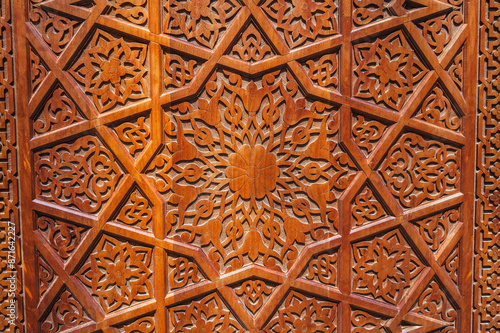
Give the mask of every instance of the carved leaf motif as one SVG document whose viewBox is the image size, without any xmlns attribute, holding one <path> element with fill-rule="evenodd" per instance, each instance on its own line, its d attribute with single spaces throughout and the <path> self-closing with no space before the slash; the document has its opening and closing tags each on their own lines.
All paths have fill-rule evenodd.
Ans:
<svg viewBox="0 0 500 333">
<path fill-rule="evenodd" d="M 272 287 L 267 285 L 264 281 L 260 280 L 249 280 L 234 289 L 235 293 L 239 296 L 243 298 L 246 308 L 250 310 L 252 314 L 255 314 L 262 306 L 265 300 L 273 291 Z"/>
<path fill-rule="evenodd" d="M 36 194 L 38 198 L 65 206 L 73 206 L 84 212 L 94 213 L 101 209 L 102 204 L 110 198 L 119 180 L 123 174 L 110 151 L 106 148 L 93 136 L 84 136 L 69 144 L 61 144 L 54 147 L 35 153 L 35 174 Z"/>
<path fill-rule="evenodd" d="M 338 262 L 337 264 L 338 257 L 338 253 L 326 253 L 318 256 L 312 259 L 309 263 L 308 267 L 304 273 L 304 277 L 310 280 L 316 281 L 325 284 L 329 285 L 336 286 L 337 282 Z"/>
<path fill-rule="evenodd" d="M 194 40 L 199 44 L 213 49 L 216 43 L 222 34 L 241 7 L 240 3 L 236 0 L 166 0 L 164 7 L 166 13 L 163 28 L 164 33 L 169 34 L 183 38 L 189 41 Z"/>
<path fill-rule="evenodd" d="M 300 0 L 294 0 L 290 1 L 282 0 L 266 0 L 262 6 L 263 10 L 271 20 L 278 31 L 284 38 L 290 48 L 295 48 L 318 39 L 338 34 L 338 13 L 336 1 L 330 0 L 320 0 L 316 1 Z"/>
<path fill-rule="evenodd" d="M 412 281 L 417 277 L 424 267 L 422 263 L 407 244 L 399 230 L 395 229 L 381 237 L 376 237 L 366 241 L 361 241 L 353 244 L 354 264 L 353 292 L 371 296 L 374 298 L 380 298 L 389 303 L 396 304 L 400 301 L 404 294 L 406 289 L 410 287 Z"/>
<path fill-rule="evenodd" d="M 416 112 L 415 118 L 420 119 L 440 127 L 460 132 L 461 130 L 461 121 L 451 102 L 440 87 L 435 87 L 429 94 L 422 104 L 421 108 Z"/>
<path fill-rule="evenodd" d="M 374 42 L 367 42 L 354 45 L 354 51 L 355 61 L 357 66 L 354 70 L 356 77 L 354 84 L 354 96 L 384 104 L 389 107 L 399 111 L 403 106 L 411 93 L 428 71 L 424 64 L 418 59 L 417 55 L 408 42 L 401 31 L 397 31 L 382 39 L 377 38 Z"/>
<path fill-rule="evenodd" d="M 361 26 L 369 24 L 390 16 L 391 16 L 392 11 L 388 10 L 394 2 L 389 0 L 353 0 L 353 21 L 355 25 Z"/>
<path fill-rule="evenodd" d="M 187 57 L 181 56 L 174 54 L 166 53 L 165 58 L 164 67 L 167 74 L 164 83 L 167 90 L 172 89 L 178 88 L 182 87 L 186 85 L 193 79 L 200 64 L 195 60 L 187 60 Z"/>
<path fill-rule="evenodd" d="M 382 137 L 387 127 L 387 126 L 378 121 L 370 119 L 364 116 L 358 115 L 353 118 L 354 122 L 352 131 L 354 139 L 356 143 L 361 149 L 365 155 L 369 155 L 372 152 L 376 145 Z"/>
<path fill-rule="evenodd" d="M 144 230 L 152 230 L 150 223 L 151 222 L 153 213 L 148 200 L 145 198 L 143 196 L 139 191 L 135 190 L 130 196 L 129 200 L 126 203 L 121 209 L 116 219 L 120 222 L 130 225 L 138 227 Z"/>
<path fill-rule="evenodd" d="M 247 262 L 256 262 L 260 257 L 264 266 L 281 270 L 291 265 L 308 237 L 315 241 L 326 239 L 336 233 L 338 220 L 337 197 L 347 187 L 354 165 L 337 144 L 338 125 L 333 116 L 335 110 L 332 106 L 317 101 L 311 102 L 302 97 L 297 84 L 290 74 L 279 76 L 279 72 L 265 74 L 261 81 L 248 81 L 236 74 L 227 72 L 212 75 L 205 88 L 208 99 L 201 98 L 197 102 L 174 105 L 166 113 L 164 128 L 169 143 L 150 167 L 149 177 L 157 190 L 165 195 L 172 208 L 167 214 L 168 232 L 184 241 L 202 246 L 216 265 L 224 265 L 230 270 L 238 268 Z M 261 233 L 255 229 L 262 224 L 265 231 Z M 229 76 L 229 84 L 221 79 Z"/>
<path fill-rule="evenodd" d="M 152 283 L 151 280 L 152 272 L 151 267 L 152 251 L 150 248 L 131 244 L 128 242 L 124 242 L 108 236 L 104 236 L 91 254 L 87 261 L 76 275 L 91 291 L 92 295 L 96 296 L 103 310 L 107 313 L 117 310 L 125 306 L 130 306 L 134 302 L 144 301 L 153 297 Z"/>
<path fill-rule="evenodd" d="M 100 112 L 108 111 L 117 105 L 125 105 L 127 101 L 145 99 L 148 95 L 148 89 L 145 76 L 147 71 L 145 67 L 147 56 L 147 45 L 136 42 L 128 42 L 121 38 L 115 38 L 111 35 L 101 30 L 97 30 L 81 56 L 71 68 L 70 72 L 76 80 L 82 84 L 86 93 L 90 94 L 95 105 Z"/>
<path fill-rule="evenodd" d="M 400 202 L 406 207 L 414 207 L 425 201 L 438 199 L 446 195 L 455 193 L 460 190 L 460 150 L 449 145 L 433 140 L 427 140 L 418 134 L 408 133 L 402 136 L 390 150 L 386 158 L 380 167 L 381 173 L 393 195 L 399 198 Z"/>
<path fill-rule="evenodd" d="M 150 135 L 149 118 L 144 117 L 140 117 L 134 122 L 125 122 L 116 127 L 115 130 L 117 134 L 119 139 L 126 145 L 130 154 L 135 157 L 138 154 L 143 151 L 149 141 Z"/>
<path fill-rule="evenodd" d="M 73 101 L 63 89 L 57 87 L 53 92 L 51 97 L 45 104 L 42 110 L 34 120 L 33 127 L 35 134 L 38 135 L 66 127 L 74 123 L 84 120 L 80 115 Z"/>
<path fill-rule="evenodd" d="M 412 310 L 413 311 L 432 318 L 450 323 L 450 325 L 454 325 L 457 318 L 457 311 L 453 308 L 445 293 L 441 289 L 438 283 L 434 281 L 432 281 L 419 298 Z M 447 333 L 456 332 L 456 329 L 446 331 Z"/>
<path fill-rule="evenodd" d="M 437 251 L 445 240 L 451 231 L 452 231 L 455 224 L 459 218 L 459 213 L 457 209 L 453 209 L 445 212 L 416 222 L 419 227 L 420 234 L 433 251 Z"/>
<path fill-rule="evenodd" d="M 55 14 L 47 11 L 39 7 L 32 9 L 29 15 L 30 20 L 35 26 L 41 34 L 44 40 L 50 47 L 54 53 L 59 54 L 61 53 L 74 36 L 75 29 L 78 25 L 79 22 Z"/>
<path fill-rule="evenodd" d="M 306 64 L 308 68 L 308 74 L 311 80 L 316 84 L 322 87 L 329 88 L 336 90 L 338 89 L 339 80 L 338 77 L 338 52 L 334 53 L 328 54 L 322 56 L 318 59 L 308 60 Z"/>
<path fill-rule="evenodd" d="M 198 301 L 193 301 L 188 304 L 171 307 L 169 310 L 171 326 L 171 332 L 180 332 L 184 333 L 193 332 L 226 332 L 230 333 L 243 332 L 243 328 L 224 304 L 220 297 L 215 292 Z"/>
<path fill-rule="evenodd" d="M 369 187 L 365 186 L 363 190 L 355 197 L 352 207 L 352 213 L 355 220 L 356 226 L 360 226 L 364 224 L 369 223 L 387 215 L 386 214 L 384 209 Z"/>
<path fill-rule="evenodd" d="M 52 218 L 45 216 L 40 216 L 37 221 L 37 227 L 44 235 L 50 244 L 63 260 L 68 259 L 71 254 L 77 247 L 80 243 L 83 234 L 85 230 L 84 228 L 71 224 L 65 222 L 57 221 Z"/>
<path fill-rule="evenodd" d="M 196 263 L 189 259 L 185 257 L 175 256 L 169 256 L 168 260 L 169 270 L 169 286 L 170 290 L 173 290 L 185 287 L 189 283 L 194 284 L 199 282 L 203 279 Z"/>
<path fill-rule="evenodd" d="M 259 31 L 252 23 L 243 33 L 241 37 L 232 49 L 231 55 L 242 60 L 252 62 L 258 61 L 269 57 L 274 53 L 271 48 L 266 42 Z"/>
<path fill-rule="evenodd" d="M 295 291 L 291 291 L 279 308 L 277 314 L 262 331 L 268 333 L 275 332 L 313 332 L 332 333 L 336 331 L 337 321 L 337 304 L 332 302 L 326 301 L 319 299 L 309 297 Z"/>
<path fill-rule="evenodd" d="M 58 300 L 54 305 L 49 314 L 41 326 L 41 331 L 44 333 L 51 333 L 60 332 L 90 321 L 82 306 L 78 300 L 77 301 L 70 292 L 66 290 L 59 296 Z"/>
</svg>

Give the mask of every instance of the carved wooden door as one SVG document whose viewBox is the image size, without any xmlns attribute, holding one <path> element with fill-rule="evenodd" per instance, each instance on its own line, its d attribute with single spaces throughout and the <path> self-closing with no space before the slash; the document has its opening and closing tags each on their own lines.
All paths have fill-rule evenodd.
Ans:
<svg viewBox="0 0 500 333">
<path fill-rule="evenodd" d="M 22 219 L 26 328 L 27 332 L 467 332 L 471 326 L 476 72 L 477 1 L 452 0 L 22 0 L 14 5 L 18 125 Z"/>
</svg>

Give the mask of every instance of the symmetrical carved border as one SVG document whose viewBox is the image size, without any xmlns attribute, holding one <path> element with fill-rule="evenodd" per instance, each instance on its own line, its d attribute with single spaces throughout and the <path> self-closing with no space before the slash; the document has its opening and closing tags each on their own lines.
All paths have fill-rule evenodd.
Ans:
<svg viewBox="0 0 500 333">
<path fill-rule="evenodd" d="M 473 332 L 495 332 L 500 330 L 500 295 L 499 291 L 500 267 L 499 255 L 500 251 L 500 88 L 499 74 L 500 70 L 500 2 L 490 0 L 481 0 L 480 7 L 478 85 L 479 83 L 478 100 L 477 129 L 476 192 L 474 247 L 475 251 L 474 260 L 474 315 Z"/>
</svg>

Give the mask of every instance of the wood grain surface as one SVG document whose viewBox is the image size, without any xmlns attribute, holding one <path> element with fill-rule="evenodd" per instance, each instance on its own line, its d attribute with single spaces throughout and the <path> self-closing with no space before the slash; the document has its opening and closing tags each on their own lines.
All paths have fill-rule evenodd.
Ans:
<svg viewBox="0 0 500 333">
<path fill-rule="evenodd" d="M 500 205 L 495 149 L 500 148 L 494 109 L 497 103 L 497 29 L 492 1 L 432 0 L 36 0 L 3 1 L 0 151 L 0 193 L 10 211 L 3 220 L 17 222 L 23 265 L 18 289 L 19 317 L 16 332 L 340 332 L 432 332 L 451 333 L 496 331 L 500 314 L 500 300 L 496 304 L 497 235 L 500 228 L 495 207 Z M 476 112 L 478 57 L 480 61 L 479 119 Z"/>
</svg>

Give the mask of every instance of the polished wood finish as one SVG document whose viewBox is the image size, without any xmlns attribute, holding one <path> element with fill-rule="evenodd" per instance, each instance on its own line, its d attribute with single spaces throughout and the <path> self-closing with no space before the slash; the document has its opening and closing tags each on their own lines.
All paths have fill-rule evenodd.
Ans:
<svg viewBox="0 0 500 333">
<path fill-rule="evenodd" d="M 25 0 L 14 6 L 17 126 L 22 214 L 22 239 L 24 302 L 27 316 L 21 319 L 27 332 L 466 332 L 472 331 L 474 174 L 476 115 L 477 1 L 440 0 L 260 0 Z"/>
</svg>

